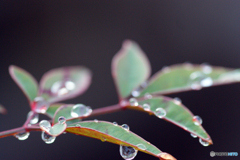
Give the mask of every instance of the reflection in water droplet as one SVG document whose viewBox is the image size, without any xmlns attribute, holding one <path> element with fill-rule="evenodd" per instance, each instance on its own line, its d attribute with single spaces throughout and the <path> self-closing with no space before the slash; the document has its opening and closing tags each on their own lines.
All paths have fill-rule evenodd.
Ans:
<svg viewBox="0 0 240 160">
<path fill-rule="evenodd" d="M 194 124 L 197 125 L 201 125 L 203 121 L 202 121 L 201 117 L 197 116 L 194 116 L 193 119 Z"/>
<path fill-rule="evenodd" d="M 208 87 L 212 85 L 213 83 L 213 81 L 211 77 L 208 77 L 202 80 L 201 81 L 200 83 L 202 87 Z"/>
<path fill-rule="evenodd" d="M 137 144 L 137 147 L 142 150 L 146 150 L 146 146 L 142 144 Z"/>
<path fill-rule="evenodd" d="M 155 112 L 154 113 L 158 118 L 162 118 L 166 116 L 166 111 L 162 108 L 157 108 Z"/>
<path fill-rule="evenodd" d="M 209 146 L 210 144 L 210 143 L 206 141 L 201 139 L 200 137 L 199 140 L 200 144 L 202 144 L 204 146 Z"/>
<path fill-rule="evenodd" d="M 130 128 L 127 124 L 123 124 L 121 127 L 127 131 L 129 131 Z"/>
<path fill-rule="evenodd" d="M 19 140 L 25 140 L 29 137 L 30 133 L 28 132 L 23 132 L 25 133 L 20 133 L 15 135 L 15 137 Z"/>
<path fill-rule="evenodd" d="M 152 95 L 148 93 L 147 93 L 143 96 L 147 99 L 151 99 L 152 97 Z"/>
<path fill-rule="evenodd" d="M 39 119 L 39 115 L 37 114 L 35 114 L 34 118 L 33 116 L 29 123 L 32 124 L 36 124 L 37 123 Z M 27 119 L 31 116 L 33 115 L 33 111 L 30 111 L 27 116 Z"/>
<path fill-rule="evenodd" d="M 150 111 L 150 105 L 146 103 L 144 104 L 142 105 L 144 106 L 142 106 L 145 111 Z"/>
<path fill-rule="evenodd" d="M 182 103 L 181 99 L 177 97 L 174 98 L 174 103 L 177 105 L 181 105 Z"/>
<path fill-rule="evenodd" d="M 205 74 L 210 74 L 212 71 L 212 67 L 208 64 L 204 63 L 200 66 L 202 67 L 202 72 Z"/>
<path fill-rule="evenodd" d="M 73 117 L 77 117 L 88 116 L 92 113 L 92 109 L 88 106 L 86 106 L 82 104 L 76 104 L 78 105 L 74 105 L 71 110 L 71 116 Z"/>
<path fill-rule="evenodd" d="M 192 133 L 190 134 L 193 138 L 197 138 L 197 135 L 196 135 Z"/>
<path fill-rule="evenodd" d="M 66 122 L 66 118 L 62 116 L 61 115 L 58 119 L 58 121 L 60 124 L 64 124 Z"/>
<path fill-rule="evenodd" d="M 138 106 L 138 102 L 137 99 L 133 98 L 130 98 L 129 101 L 131 106 Z"/>
<path fill-rule="evenodd" d="M 32 106 L 37 113 L 43 113 L 44 114 L 48 108 L 49 106 L 49 104 L 45 101 L 43 97 L 35 97 L 33 102 L 32 105 Z"/>
<path fill-rule="evenodd" d="M 113 123 L 116 127 L 118 124 L 117 122 L 113 122 Z"/>
<path fill-rule="evenodd" d="M 123 158 L 123 159 L 127 160 L 131 160 L 135 158 L 137 154 L 138 151 L 132 147 L 128 146 L 124 146 L 120 145 L 120 154 Z"/>
<path fill-rule="evenodd" d="M 56 137 L 50 135 L 43 131 L 41 135 L 42 140 L 47 144 L 50 144 L 54 142 L 56 138 Z"/>
<path fill-rule="evenodd" d="M 49 131 L 51 127 L 51 126 L 50 122 L 46 120 L 42 120 L 39 124 L 40 127 L 47 131 Z"/>
</svg>

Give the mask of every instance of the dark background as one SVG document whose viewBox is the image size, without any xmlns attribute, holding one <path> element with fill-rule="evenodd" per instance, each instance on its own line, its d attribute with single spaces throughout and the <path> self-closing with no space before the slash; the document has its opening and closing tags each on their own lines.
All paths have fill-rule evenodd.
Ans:
<svg viewBox="0 0 240 160">
<path fill-rule="evenodd" d="M 78 0 L 74 1 L 18 1 L 0 0 L 0 103 L 4 104 L 8 111 L 8 115 L 0 115 L 0 130 L 5 130 L 21 126 L 24 122 L 29 109 L 27 100 L 7 73 L 9 65 L 14 64 L 23 68 L 32 73 L 39 81 L 43 73 L 53 68 L 68 65 L 85 65 L 93 71 L 93 83 L 84 95 L 66 102 L 81 103 L 92 106 L 93 109 L 117 103 L 117 96 L 111 76 L 110 66 L 112 57 L 119 50 L 124 39 L 131 39 L 137 42 L 146 53 L 152 65 L 153 74 L 164 66 L 185 62 L 200 63 L 207 62 L 214 65 L 236 68 L 240 68 L 240 1 L 222 0 L 203 1 L 139 0 L 105 1 Z M 121 112 L 95 117 L 100 120 L 116 121 L 120 124 L 127 123 L 131 130 L 158 147 L 163 151 L 170 153 L 180 160 L 184 159 L 188 160 L 225 159 L 239 159 L 239 157 L 210 157 L 210 151 L 221 152 L 240 152 L 240 97 L 240 84 L 235 84 L 204 89 L 200 91 L 187 92 L 173 95 L 181 98 L 183 102 L 193 113 L 201 116 L 203 120 L 203 126 L 213 139 L 214 145 L 207 147 L 200 145 L 198 139 L 194 139 L 185 131 L 171 124 L 144 113 L 133 111 Z M 119 153 L 119 146 L 90 138 L 68 134 L 59 136 L 53 144 L 47 145 L 41 139 L 39 132 L 32 132 L 29 138 L 23 142 L 11 137 L 0 139 L 0 159 L 60 159 L 95 160 L 99 159 L 110 160 L 114 159 L 121 160 Z M 143 153 L 138 153 L 137 160 L 157 159 Z"/>
</svg>

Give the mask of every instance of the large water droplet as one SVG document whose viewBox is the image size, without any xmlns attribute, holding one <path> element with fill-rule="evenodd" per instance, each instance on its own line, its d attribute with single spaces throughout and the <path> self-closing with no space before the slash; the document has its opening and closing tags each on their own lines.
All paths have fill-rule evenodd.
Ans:
<svg viewBox="0 0 240 160">
<path fill-rule="evenodd" d="M 92 113 L 92 109 L 88 106 L 86 106 L 82 104 L 76 104 L 78 105 L 74 105 L 71 110 L 71 116 L 73 117 L 77 117 L 88 116 Z"/>
<path fill-rule="evenodd" d="M 205 74 L 210 74 L 212 72 L 212 68 L 209 64 L 205 63 L 204 62 L 201 66 L 202 68 L 202 72 Z"/>
<path fill-rule="evenodd" d="M 131 106 L 138 106 L 138 102 L 137 99 L 133 98 L 130 98 L 129 101 Z"/>
<path fill-rule="evenodd" d="M 15 135 L 15 137 L 19 140 L 25 140 L 29 137 L 30 133 L 28 132 L 23 132 L 25 133 L 20 133 Z"/>
<path fill-rule="evenodd" d="M 129 131 L 130 128 L 127 124 L 123 124 L 121 127 L 127 131 Z"/>
<path fill-rule="evenodd" d="M 60 96 L 67 94 L 68 92 L 74 90 L 76 87 L 75 83 L 71 81 L 61 82 L 63 81 L 58 81 L 56 82 L 52 85 L 51 90 L 52 93 L 57 95 Z"/>
<path fill-rule="evenodd" d="M 117 122 L 113 122 L 113 123 L 116 127 L 118 124 Z"/>
<path fill-rule="evenodd" d="M 154 113 L 157 117 L 162 118 L 166 116 L 166 111 L 162 108 L 157 108 Z"/>
<path fill-rule="evenodd" d="M 45 101 L 43 97 L 37 97 L 35 99 L 34 97 L 33 105 L 32 103 L 34 110 L 38 113 L 45 113 L 49 106 L 49 104 Z"/>
<path fill-rule="evenodd" d="M 200 137 L 199 140 L 200 144 L 202 144 L 204 146 L 209 146 L 210 144 L 210 143 L 206 141 L 201 139 Z"/>
<path fill-rule="evenodd" d="M 144 104 L 142 105 L 144 106 L 142 106 L 145 111 L 150 111 L 150 105 L 146 103 Z"/>
<path fill-rule="evenodd" d="M 43 128 L 45 129 L 43 130 L 49 131 L 51 127 L 51 126 L 50 122 L 46 120 L 42 120 L 39 124 L 40 127 Z"/>
<path fill-rule="evenodd" d="M 146 146 L 142 144 L 137 144 L 137 147 L 142 150 L 146 150 Z"/>
<path fill-rule="evenodd" d="M 120 145 L 120 154 L 123 158 L 123 159 L 127 160 L 131 160 L 135 158 L 137 154 L 138 151 L 132 147 L 128 146 L 124 146 Z"/>
<path fill-rule="evenodd" d="M 197 116 L 194 116 L 193 119 L 194 124 L 197 125 L 201 125 L 203 121 L 202 121 L 201 117 Z"/>
<path fill-rule="evenodd" d="M 213 81 L 211 77 L 206 77 L 208 78 L 204 78 L 203 81 L 202 79 L 200 83 L 202 87 L 208 87 L 212 85 L 213 83 Z"/>
<path fill-rule="evenodd" d="M 193 138 L 197 138 L 197 135 L 196 135 L 192 133 L 190 134 Z"/>
<path fill-rule="evenodd" d="M 43 131 L 41 135 L 42 140 L 47 144 L 50 144 L 54 142 L 56 138 L 56 137 L 50 135 Z"/>
<path fill-rule="evenodd" d="M 66 118 L 62 116 L 61 115 L 58 119 L 58 121 L 61 125 L 62 124 L 66 123 Z"/>
<path fill-rule="evenodd" d="M 34 118 L 33 116 L 29 123 L 32 124 L 36 124 L 37 123 L 39 119 L 39 115 L 37 114 L 35 114 Z M 34 112 L 32 111 L 30 111 L 27 116 L 27 120 L 30 116 L 32 116 Z"/>
<path fill-rule="evenodd" d="M 174 103 L 177 105 L 181 105 L 182 103 L 181 99 L 177 97 L 174 98 Z"/>
</svg>

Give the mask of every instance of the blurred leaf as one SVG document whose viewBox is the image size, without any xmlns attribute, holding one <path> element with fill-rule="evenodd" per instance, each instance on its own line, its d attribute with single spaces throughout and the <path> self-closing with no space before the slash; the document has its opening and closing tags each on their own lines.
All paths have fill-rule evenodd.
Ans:
<svg viewBox="0 0 240 160">
<path fill-rule="evenodd" d="M 135 109 L 147 112 L 148 113 L 153 114 L 159 118 L 161 118 L 174 124 L 193 134 L 206 141 L 212 144 L 212 141 L 210 137 L 201 125 L 194 119 L 194 115 L 183 105 L 181 103 L 179 100 L 169 98 L 167 97 L 159 96 L 157 97 L 153 97 L 149 99 L 145 98 L 139 99 L 138 102 L 138 106 L 128 106 L 129 109 Z M 198 125 L 194 124 L 197 123 Z"/>
<path fill-rule="evenodd" d="M 89 86 L 91 82 L 91 72 L 87 68 L 78 66 L 74 66 L 70 67 L 66 67 L 53 69 L 44 74 L 40 82 L 40 87 L 39 96 L 43 97 L 47 102 L 52 103 L 65 100 L 76 97 L 83 93 Z"/>
<path fill-rule="evenodd" d="M 7 111 L 4 106 L 0 104 L 0 113 L 3 114 L 7 114 Z"/>
<path fill-rule="evenodd" d="M 204 87 L 208 87 L 218 85 L 228 84 L 229 83 L 240 82 L 240 70 L 235 70 L 227 68 L 219 67 L 213 67 L 209 65 L 205 64 L 199 65 L 194 65 L 186 63 L 186 64 L 173 65 L 173 66 L 163 68 L 162 70 L 158 72 L 150 79 L 149 84 L 146 88 L 143 89 L 139 96 L 140 97 L 147 93 L 152 94 L 167 94 L 186 91 L 191 90 L 199 90 Z"/>
<path fill-rule="evenodd" d="M 129 40 L 125 40 L 123 44 L 121 49 L 114 57 L 112 61 L 112 75 L 114 80 L 117 87 L 118 92 L 120 99 L 128 97 L 131 93 L 133 89 L 134 89 L 146 81 L 150 74 L 151 70 L 150 64 L 147 57 L 146 56 L 139 46 L 134 42 Z"/>
<path fill-rule="evenodd" d="M 12 78 L 17 84 L 23 92 L 27 98 L 30 104 L 31 101 L 32 102 L 37 95 L 38 90 L 38 86 L 37 82 L 31 74 L 24 70 L 19 67 L 12 65 L 9 67 L 9 71 L 10 75 Z"/>
<path fill-rule="evenodd" d="M 121 127 L 122 126 L 115 125 L 111 123 L 103 121 L 83 121 L 85 122 L 81 122 L 73 124 L 67 127 L 66 132 L 68 132 L 89 137 L 98 139 L 104 142 L 109 142 L 114 143 L 119 145 L 130 146 L 138 150 L 149 154 L 157 157 L 161 156 L 158 154 L 163 153 L 160 150 L 148 142 L 137 135 Z"/>
</svg>

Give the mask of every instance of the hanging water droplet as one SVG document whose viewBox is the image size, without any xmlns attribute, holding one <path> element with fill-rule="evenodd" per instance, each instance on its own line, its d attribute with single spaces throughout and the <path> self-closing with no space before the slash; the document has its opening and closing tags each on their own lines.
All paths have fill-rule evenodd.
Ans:
<svg viewBox="0 0 240 160">
<path fill-rule="evenodd" d="M 137 144 L 137 147 L 142 150 L 146 150 L 146 146 L 142 144 Z"/>
<path fill-rule="evenodd" d="M 29 137 L 30 133 L 29 132 L 25 132 L 23 133 L 19 133 L 14 136 L 19 140 L 25 140 Z"/>
<path fill-rule="evenodd" d="M 118 124 L 117 122 L 113 122 L 113 123 L 116 127 Z"/>
<path fill-rule="evenodd" d="M 35 114 L 34 118 L 33 116 L 29 123 L 32 124 L 36 124 L 37 123 L 39 119 L 39 115 L 37 114 Z M 27 120 L 30 116 L 32 116 L 34 112 L 32 111 L 30 111 L 27 116 Z"/>
<path fill-rule="evenodd" d="M 96 123 L 100 122 L 96 119 L 94 119 L 94 122 Z"/>
<path fill-rule="evenodd" d="M 194 116 L 193 119 L 194 124 L 197 125 L 201 125 L 203 121 L 202 121 L 201 117 L 197 116 Z"/>
<path fill-rule="evenodd" d="M 166 111 L 162 108 L 157 108 L 154 113 L 157 117 L 162 118 L 166 116 Z"/>
<path fill-rule="evenodd" d="M 148 93 L 147 93 L 143 96 L 147 99 L 151 99 L 152 97 L 152 95 Z"/>
<path fill-rule="evenodd" d="M 42 120 L 39 124 L 40 127 L 47 131 L 49 131 L 51 127 L 51 126 L 50 122 L 46 120 Z"/>
<path fill-rule="evenodd" d="M 182 103 L 181 99 L 177 97 L 174 98 L 174 103 L 177 105 L 181 105 Z"/>
<path fill-rule="evenodd" d="M 106 138 L 105 137 L 101 137 L 101 141 L 104 142 L 106 141 Z"/>
<path fill-rule="evenodd" d="M 136 88 L 138 89 L 134 89 L 131 94 L 132 94 L 133 97 L 138 97 L 140 94 L 140 88 Z"/>
<path fill-rule="evenodd" d="M 202 87 L 208 87 L 212 85 L 213 83 L 213 81 L 211 77 L 208 77 L 202 80 L 201 81 L 200 83 Z"/>
<path fill-rule="evenodd" d="M 47 144 L 50 144 L 54 142 L 56 138 L 56 137 L 50 135 L 43 131 L 41 135 L 42 140 Z"/>
<path fill-rule="evenodd" d="M 129 131 L 130 128 L 127 124 L 123 124 L 121 127 L 127 131 Z"/>
<path fill-rule="evenodd" d="M 146 103 L 144 104 L 142 105 L 144 106 L 142 106 L 145 111 L 150 111 L 150 105 Z"/>
<path fill-rule="evenodd" d="M 202 68 L 202 72 L 205 74 L 210 74 L 212 72 L 212 68 L 209 64 L 205 63 L 204 62 L 201 66 Z"/>
<path fill-rule="evenodd" d="M 192 133 L 190 134 L 193 138 L 197 138 L 197 135 L 196 135 Z"/>
<path fill-rule="evenodd" d="M 200 137 L 199 140 L 200 144 L 202 144 L 204 146 L 209 146 L 210 144 L 210 143 L 206 141 L 201 139 Z"/>
<path fill-rule="evenodd" d="M 131 106 L 138 106 L 138 102 L 137 99 L 133 98 L 130 98 L 129 101 Z"/>
<path fill-rule="evenodd" d="M 77 117 L 88 116 L 92 113 L 92 109 L 88 106 L 86 106 L 82 104 L 76 104 L 78 105 L 74 105 L 71 110 L 71 116 L 73 117 Z"/>
<path fill-rule="evenodd" d="M 62 116 L 61 115 L 58 119 L 58 121 L 60 124 L 64 124 L 66 122 L 66 118 Z"/>
<path fill-rule="evenodd" d="M 131 160 L 135 158 L 137 154 L 138 151 L 132 147 L 128 146 L 124 146 L 120 145 L 120 155 L 121 155 L 123 159 L 127 160 Z"/>
<path fill-rule="evenodd" d="M 32 105 L 33 109 L 38 113 L 43 113 L 44 114 L 48 108 L 49 106 L 49 104 L 45 101 L 43 97 L 35 97 L 33 102 Z"/>
</svg>

